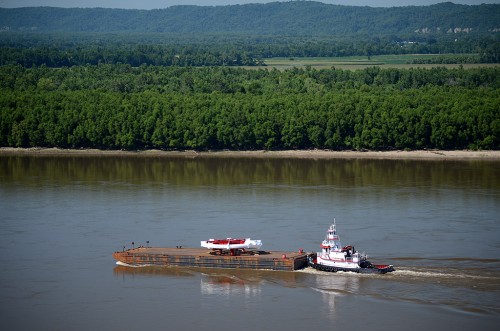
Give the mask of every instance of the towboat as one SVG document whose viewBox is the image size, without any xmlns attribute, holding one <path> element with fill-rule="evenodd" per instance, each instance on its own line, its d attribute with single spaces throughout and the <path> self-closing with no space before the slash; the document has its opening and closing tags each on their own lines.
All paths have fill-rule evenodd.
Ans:
<svg viewBox="0 0 500 331">
<path fill-rule="evenodd" d="M 201 247 L 207 248 L 212 250 L 221 254 L 228 252 L 232 255 L 239 255 L 248 251 L 252 251 L 259 250 L 262 245 L 262 240 L 252 240 L 249 238 L 241 239 L 227 238 L 225 239 L 210 239 L 206 241 L 201 241 Z"/>
<path fill-rule="evenodd" d="M 308 256 L 308 265 L 320 271 L 336 272 L 340 271 L 362 273 L 370 273 L 383 274 L 394 271 L 393 265 L 383 265 L 373 264 L 367 260 L 367 256 L 355 250 L 354 246 L 350 245 L 346 246 L 342 246 L 336 230 L 335 219 L 334 223 L 328 228 L 325 240 L 321 244 L 322 251 L 316 253 L 318 254 Z"/>
</svg>

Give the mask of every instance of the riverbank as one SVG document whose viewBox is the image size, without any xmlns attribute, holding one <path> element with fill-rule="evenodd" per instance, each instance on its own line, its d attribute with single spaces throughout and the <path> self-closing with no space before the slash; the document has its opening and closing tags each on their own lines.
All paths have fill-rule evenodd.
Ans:
<svg viewBox="0 0 500 331">
<path fill-rule="evenodd" d="M 210 157 L 225 158 L 287 158 L 310 159 L 395 159 L 421 160 L 423 159 L 434 160 L 493 160 L 500 161 L 500 151 L 471 151 L 467 150 L 453 151 L 431 150 L 405 151 L 339 151 L 317 150 L 298 150 L 276 151 L 213 151 L 201 152 L 189 150 L 185 151 L 167 151 L 155 150 L 133 151 L 89 149 L 70 149 L 48 148 L 18 148 L 2 147 L 0 150 L 0 155 L 22 155 L 45 156 L 116 156 L 158 157 L 193 158 L 206 158 Z"/>
</svg>

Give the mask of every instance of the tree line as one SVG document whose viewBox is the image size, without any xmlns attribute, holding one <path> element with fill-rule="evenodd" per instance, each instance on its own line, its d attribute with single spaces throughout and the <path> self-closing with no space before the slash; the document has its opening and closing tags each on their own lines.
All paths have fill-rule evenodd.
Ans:
<svg viewBox="0 0 500 331">
<path fill-rule="evenodd" d="M 86 35 L 58 34 L 52 35 L 18 34 L 0 37 L 0 65 L 19 64 L 26 67 L 45 65 L 51 67 L 57 67 L 92 64 L 129 64 L 133 66 L 148 65 L 177 66 L 264 66 L 266 58 L 281 57 L 324 57 L 367 56 L 395 54 L 455 54 L 455 57 L 435 57 L 433 63 L 479 63 L 500 63 L 500 41 L 498 37 L 479 37 L 473 38 L 463 37 L 458 40 L 447 38 L 420 37 L 409 43 L 399 37 L 368 38 L 361 36 L 354 38 L 313 38 L 306 40 L 296 37 L 280 37 L 236 36 L 207 36 L 193 41 L 187 36 L 174 36 L 170 38 L 158 35 L 136 35 L 132 36 L 100 34 L 90 36 Z"/>
<path fill-rule="evenodd" d="M 370 149 L 375 150 L 398 149 L 498 149 L 500 129 L 500 69 L 495 67 L 471 69 L 388 69 L 372 68 L 356 71 L 333 69 L 248 70 L 219 67 L 193 68 L 117 65 L 89 65 L 63 68 L 8 66 L 0 67 L 0 145 L 18 147 L 100 148 L 109 149 L 234 149 L 238 150 L 267 149 Z"/>
</svg>

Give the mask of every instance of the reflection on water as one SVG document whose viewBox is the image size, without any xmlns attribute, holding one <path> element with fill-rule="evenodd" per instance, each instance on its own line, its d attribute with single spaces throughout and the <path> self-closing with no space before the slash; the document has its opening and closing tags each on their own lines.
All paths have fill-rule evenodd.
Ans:
<svg viewBox="0 0 500 331">
<path fill-rule="evenodd" d="M 492 265 L 490 260 L 485 264 L 470 261 L 471 267 L 420 266 L 399 265 L 395 272 L 383 275 L 367 274 L 359 274 L 348 272 L 329 273 L 307 268 L 293 272 L 258 270 L 163 267 L 154 266 L 134 267 L 118 265 L 114 269 L 115 275 L 125 277 L 147 276 L 168 277 L 192 277 L 200 279 L 200 290 L 202 295 L 228 298 L 228 300 L 261 299 L 263 289 L 268 283 L 291 288 L 309 288 L 320 295 L 323 304 L 318 308 L 324 318 L 333 319 L 337 318 L 338 304 L 350 297 L 362 296 L 374 299 L 398 302 L 412 302 L 422 304 L 438 305 L 472 313 L 500 314 L 498 303 L 498 292 L 500 288 L 500 269 L 497 261 Z"/>
<path fill-rule="evenodd" d="M 227 297 L 234 296 L 245 298 L 256 297 L 261 294 L 262 288 L 265 284 L 276 284 L 280 286 L 293 288 L 306 286 L 306 275 L 302 273 L 264 270 L 224 269 L 188 267 L 184 267 L 136 266 L 129 266 L 116 263 L 118 264 L 113 269 L 115 276 L 128 277 L 154 276 L 157 277 L 199 277 L 200 281 L 201 295 L 225 296 Z"/>
<path fill-rule="evenodd" d="M 195 272 L 188 268 L 160 267 L 156 266 L 142 266 L 138 267 L 134 266 L 128 266 L 117 264 L 113 270 L 115 276 L 128 277 L 151 275 L 158 276 L 183 277 L 193 277 L 197 274 Z"/>
<path fill-rule="evenodd" d="M 239 296 L 242 298 L 248 298 L 261 295 L 261 286 L 262 280 L 255 280 L 251 281 L 239 278 L 235 276 L 227 275 L 215 275 L 205 274 L 201 279 L 201 295 L 230 296 L 234 295 Z"/>
<path fill-rule="evenodd" d="M 348 295 L 354 295 L 359 294 L 359 275 L 352 273 L 338 272 L 340 273 L 322 273 L 315 270 L 313 271 L 308 269 L 307 271 L 316 275 L 315 280 L 316 285 L 312 289 L 322 294 L 321 295 L 326 306 L 322 310 L 324 315 L 331 318 L 335 318 L 336 314 L 336 303 L 341 301 L 343 296 Z"/>
<path fill-rule="evenodd" d="M 118 183 L 140 183 L 205 186 L 278 183 L 288 185 L 305 185 L 312 186 L 337 185 L 344 187 L 363 187 L 368 186 L 401 187 L 420 185 L 431 187 L 456 186 L 470 189 L 479 188 L 499 189 L 498 162 L 478 161 L 440 161 L 341 159 L 324 160 L 298 159 L 236 159 L 214 158 L 187 159 L 143 157 L 95 157 L 77 156 L 73 157 L 41 156 L 36 157 L 22 156 L 0 156 L 0 181 L 4 183 L 14 182 L 28 184 L 42 184 L 32 179 L 38 178 L 50 183 L 92 183 L 101 184 L 105 182 Z"/>
</svg>

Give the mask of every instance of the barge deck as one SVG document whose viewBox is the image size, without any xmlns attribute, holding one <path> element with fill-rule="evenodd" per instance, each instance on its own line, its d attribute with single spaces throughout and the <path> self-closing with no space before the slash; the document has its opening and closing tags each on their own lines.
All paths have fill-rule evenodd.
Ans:
<svg viewBox="0 0 500 331">
<path fill-rule="evenodd" d="M 120 252 L 116 252 L 112 255 L 116 260 L 133 266 L 146 265 L 166 266 L 189 267 L 219 268 L 232 269 L 256 269 L 279 270 L 292 271 L 306 267 L 308 262 L 307 258 L 307 254 L 301 251 L 295 252 L 262 251 L 254 254 L 245 254 L 233 256 L 212 254 L 210 250 L 199 248 L 178 248 L 141 247 L 125 250 Z"/>
</svg>

